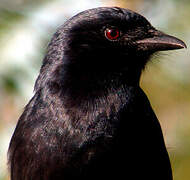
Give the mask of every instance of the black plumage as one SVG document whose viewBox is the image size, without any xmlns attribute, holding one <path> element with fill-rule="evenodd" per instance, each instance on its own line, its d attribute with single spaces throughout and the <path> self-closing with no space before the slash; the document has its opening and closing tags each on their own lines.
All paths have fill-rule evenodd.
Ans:
<svg viewBox="0 0 190 180">
<path fill-rule="evenodd" d="M 139 81 L 142 70 L 152 55 L 158 51 L 184 48 L 185 44 L 181 40 L 158 31 L 142 16 L 132 11 L 115 7 L 103 7 L 85 11 L 73 17 L 57 30 L 50 43 L 35 85 L 35 94 L 26 107 L 18 122 L 9 147 L 9 161 L 12 180 L 53 180 L 60 179 L 69 180 L 77 178 L 88 179 L 125 179 L 172 180 L 172 172 L 160 125 L 145 94 L 139 86 Z"/>
</svg>

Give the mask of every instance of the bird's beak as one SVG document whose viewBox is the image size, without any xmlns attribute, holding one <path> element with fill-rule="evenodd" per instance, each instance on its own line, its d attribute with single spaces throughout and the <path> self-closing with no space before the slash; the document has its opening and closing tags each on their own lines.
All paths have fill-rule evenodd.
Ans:
<svg viewBox="0 0 190 180">
<path fill-rule="evenodd" d="M 176 49 L 187 48 L 186 44 L 181 40 L 177 38 L 166 34 L 157 30 L 152 30 L 151 33 L 152 34 L 151 38 L 147 38 L 140 40 L 137 41 L 138 50 L 139 49 L 140 49 L 144 51 L 148 50 L 149 51 L 159 51 L 172 50 Z"/>
</svg>

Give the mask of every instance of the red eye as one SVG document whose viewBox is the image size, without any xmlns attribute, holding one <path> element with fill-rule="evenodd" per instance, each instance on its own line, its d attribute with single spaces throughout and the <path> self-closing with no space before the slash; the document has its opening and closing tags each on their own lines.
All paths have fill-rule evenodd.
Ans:
<svg viewBox="0 0 190 180">
<path fill-rule="evenodd" d="M 118 38 L 120 35 L 120 31 L 118 29 L 114 28 L 108 28 L 105 30 L 105 34 L 106 38 L 108 38 L 110 40 L 114 40 L 118 39 Z"/>
</svg>

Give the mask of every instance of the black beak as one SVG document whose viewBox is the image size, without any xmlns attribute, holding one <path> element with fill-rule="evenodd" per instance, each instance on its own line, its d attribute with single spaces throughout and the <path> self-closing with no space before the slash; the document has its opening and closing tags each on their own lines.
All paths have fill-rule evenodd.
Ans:
<svg viewBox="0 0 190 180">
<path fill-rule="evenodd" d="M 187 48 L 186 44 L 181 40 L 177 38 L 163 33 L 157 30 L 152 30 L 151 32 L 151 36 L 150 38 L 146 38 L 141 40 L 138 40 L 137 43 L 138 49 L 140 49 L 144 51 L 148 50 L 151 51 L 156 52 L 154 51 L 159 51 L 172 50 L 176 49 Z"/>
</svg>

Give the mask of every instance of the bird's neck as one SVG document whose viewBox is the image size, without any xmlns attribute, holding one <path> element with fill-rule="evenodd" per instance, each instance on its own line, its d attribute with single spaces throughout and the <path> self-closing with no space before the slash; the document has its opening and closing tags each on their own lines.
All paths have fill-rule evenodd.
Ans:
<svg viewBox="0 0 190 180">
<path fill-rule="evenodd" d="M 76 77 L 71 76 L 69 76 L 73 78 L 68 79 L 67 77 L 64 83 L 63 93 L 68 92 L 70 97 L 77 98 L 81 97 L 85 99 L 87 99 L 90 97 L 99 98 L 99 97 L 107 95 L 109 93 L 115 93 L 126 90 L 126 91 L 131 87 L 135 87 L 139 86 L 139 83 L 140 75 L 135 77 L 133 75 L 132 79 L 131 76 L 126 74 L 118 75 L 112 75 L 108 76 L 103 74 L 94 74 L 80 75 Z"/>
<path fill-rule="evenodd" d="M 136 67 L 136 64 L 132 64 L 128 69 L 128 66 L 122 66 L 118 65 L 116 57 L 107 57 L 108 61 L 106 65 L 102 63 L 102 66 L 90 65 L 90 63 L 96 60 L 103 63 L 106 59 L 99 59 L 95 56 L 86 58 L 82 56 L 84 60 L 77 61 L 76 57 L 64 56 L 64 63 L 61 54 L 59 58 L 55 61 L 50 61 L 50 57 L 44 59 L 50 63 L 54 63 L 54 68 L 49 68 L 47 74 L 47 66 L 42 66 L 40 75 L 36 81 L 35 90 L 37 91 L 43 89 L 44 95 L 49 91 L 54 97 L 56 93 L 62 99 L 66 102 L 75 102 L 79 104 L 84 102 L 85 103 L 89 101 L 103 97 L 109 96 L 109 94 L 117 94 L 117 92 L 127 95 L 127 91 L 132 87 L 139 87 L 139 82 L 141 74 L 142 69 L 140 67 Z M 52 78 L 48 78 L 51 76 Z M 125 60 L 129 61 L 128 59 Z"/>
<path fill-rule="evenodd" d="M 128 68 L 124 66 L 125 67 L 112 67 L 112 66 L 108 64 L 106 68 L 97 66 L 82 64 L 80 63 L 79 65 L 75 63 L 76 64 L 65 64 L 64 67 L 67 70 L 64 74 L 63 86 L 64 88 L 62 89 L 67 89 L 66 92 L 71 92 L 72 96 L 72 97 L 79 96 L 99 96 L 100 94 L 104 94 L 113 90 L 115 91 L 119 90 L 123 87 L 134 87 L 139 86 L 139 84 L 141 73 L 141 69 L 137 67 L 132 67 Z M 87 61 L 94 61 L 91 59 Z M 83 61 L 86 62 L 86 60 Z"/>
<path fill-rule="evenodd" d="M 126 103 L 126 99 L 133 96 L 129 96 L 129 94 L 131 94 L 133 89 L 139 88 L 139 81 L 134 83 L 135 82 L 129 82 L 124 78 L 120 78 L 122 79 L 108 79 L 110 80 L 103 79 L 100 81 L 90 81 L 93 79 L 83 79 L 83 81 L 80 79 L 72 80 L 75 82 L 70 82 L 63 84 L 65 85 L 62 91 L 64 102 L 64 103 L 69 106 L 66 108 L 70 108 L 74 107 L 77 108 L 80 106 L 84 106 L 88 104 L 92 104 L 97 105 L 100 103 L 102 107 L 111 107 L 111 104 L 115 106 L 121 105 Z M 105 106 L 101 104 L 101 102 L 99 101 L 101 101 L 105 102 Z"/>
</svg>

